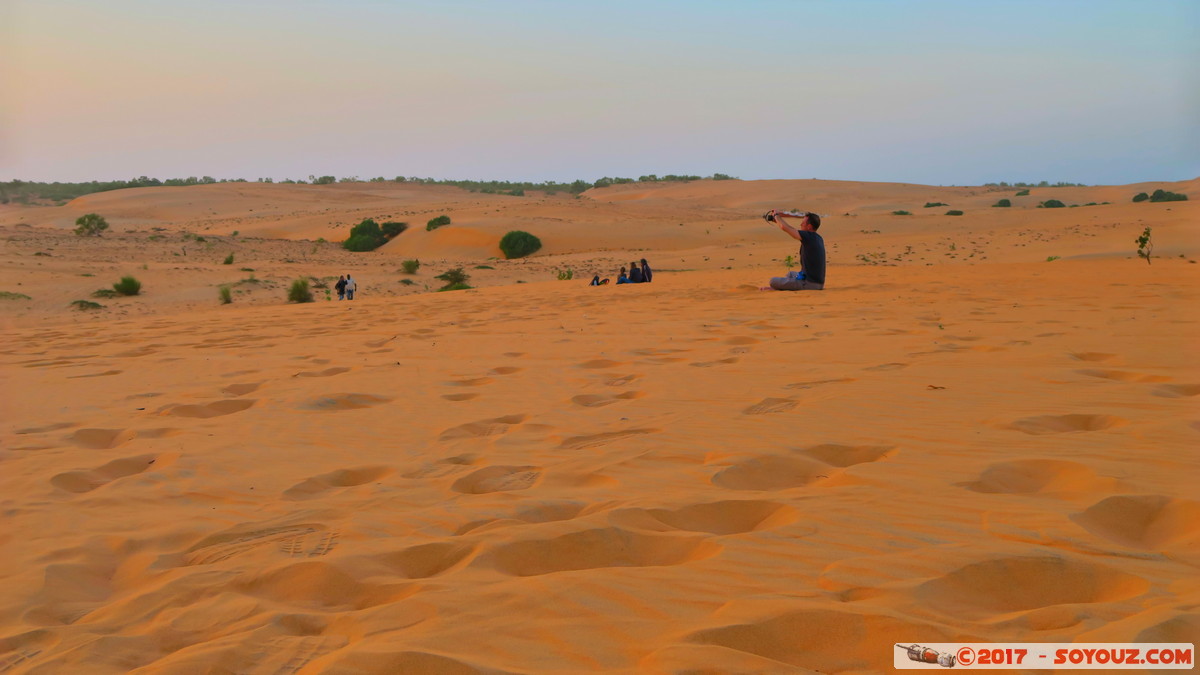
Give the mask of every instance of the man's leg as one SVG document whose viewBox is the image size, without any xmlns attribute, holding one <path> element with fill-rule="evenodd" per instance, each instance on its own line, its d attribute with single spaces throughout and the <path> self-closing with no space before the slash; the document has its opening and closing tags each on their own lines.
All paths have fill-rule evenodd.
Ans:
<svg viewBox="0 0 1200 675">
<path fill-rule="evenodd" d="M 796 278 L 791 271 L 787 277 L 775 277 L 770 280 L 770 287 L 775 290 L 804 290 L 806 285 L 805 280 Z"/>
</svg>

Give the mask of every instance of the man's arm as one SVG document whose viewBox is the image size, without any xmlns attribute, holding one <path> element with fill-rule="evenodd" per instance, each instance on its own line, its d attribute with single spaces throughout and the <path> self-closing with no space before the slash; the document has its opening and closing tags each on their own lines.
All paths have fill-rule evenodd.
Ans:
<svg viewBox="0 0 1200 675">
<path fill-rule="evenodd" d="M 772 212 L 774 215 L 776 222 L 782 230 L 794 239 L 801 240 L 798 230 L 786 223 L 786 222 L 782 216 L 778 211 L 773 209 Z"/>
</svg>

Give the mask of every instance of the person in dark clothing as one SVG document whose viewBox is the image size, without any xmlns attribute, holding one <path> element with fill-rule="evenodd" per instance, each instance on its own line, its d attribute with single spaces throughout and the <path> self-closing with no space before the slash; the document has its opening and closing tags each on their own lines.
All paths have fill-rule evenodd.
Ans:
<svg viewBox="0 0 1200 675">
<path fill-rule="evenodd" d="M 616 283 L 617 285 L 630 283 L 630 279 L 627 275 L 625 267 L 622 267 L 619 272 L 619 274 Z"/>
<path fill-rule="evenodd" d="M 652 281 L 652 271 L 646 260 L 647 259 L 641 259 L 641 268 L 642 272 L 643 282 L 648 283 Z"/>
<path fill-rule="evenodd" d="M 597 273 L 593 278 L 593 279 L 590 283 L 591 286 L 608 285 L 609 281 L 608 277 L 602 280 Z"/>
<path fill-rule="evenodd" d="M 769 214 L 774 216 L 774 222 L 788 235 L 801 242 L 800 255 L 801 268 L 799 272 L 789 271 L 785 277 L 772 278 L 769 285 L 760 290 L 823 290 L 825 281 L 826 253 L 823 239 L 816 231 L 820 226 L 820 216 L 812 213 L 805 214 L 798 229 L 787 223 L 780 212 L 773 210 Z"/>
<path fill-rule="evenodd" d="M 345 293 L 346 279 L 343 274 L 335 284 L 335 288 L 338 296 L 339 301 L 344 299 Z"/>
<path fill-rule="evenodd" d="M 644 279 L 641 270 L 638 266 L 637 262 L 632 262 L 630 265 L 629 279 L 630 283 L 642 283 Z"/>
</svg>

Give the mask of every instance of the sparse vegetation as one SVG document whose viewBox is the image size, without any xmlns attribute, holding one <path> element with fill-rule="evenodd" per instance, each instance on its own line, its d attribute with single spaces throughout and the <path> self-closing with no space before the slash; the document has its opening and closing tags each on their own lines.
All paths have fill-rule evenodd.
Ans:
<svg viewBox="0 0 1200 675">
<path fill-rule="evenodd" d="M 574 277 L 573 269 L 569 268 L 557 270 L 557 279 L 560 281 L 565 281 L 572 280 Z"/>
<path fill-rule="evenodd" d="M 132 276 L 124 276 L 117 282 L 113 284 L 113 290 L 117 293 L 124 296 L 134 296 L 140 294 L 142 283 Z"/>
<path fill-rule="evenodd" d="M 400 282 L 403 285 L 410 286 L 415 284 L 415 282 L 411 279 L 404 278 L 406 279 L 401 279 Z"/>
<path fill-rule="evenodd" d="M 408 227 L 408 223 L 402 222 L 386 221 L 380 226 L 383 234 L 389 241 L 404 232 Z"/>
<path fill-rule="evenodd" d="M 1011 200 L 1004 198 L 1005 199 L 1000 199 L 997 203 L 993 205 L 993 208 L 1007 208 L 1012 206 Z"/>
<path fill-rule="evenodd" d="M 506 259 L 522 258 L 538 251 L 542 245 L 540 239 L 527 232 L 516 230 L 506 233 L 500 242 L 499 246 Z"/>
<path fill-rule="evenodd" d="M 228 304 L 232 303 L 232 295 L 231 288 L 227 285 L 221 285 L 218 290 L 218 296 L 221 304 Z"/>
<path fill-rule="evenodd" d="M 896 210 L 892 212 L 892 215 L 903 216 L 913 215 L 911 213 L 911 212 L 904 210 Z"/>
<path fill-rule="evenodd" d="M 115 290 L 110 288 L 108 289 L 101 289 L 94 291 L 91 295 L 92 298 L 107 299 L 117 298 L 120 294 Z"/>
<path fill-rule="evenodd" d="M 308 280 L 304 278 L 293 281 L 288 291 L 287 297 L 289 302 L 294 303 L 309 303 L 315 301 L 310 289 Z"/>
<path fill-rule="evenodd" d="M 98 303 L 86 300 L 76 300 L 69 304 L 78 310 L 85 311 L 103 309 L 104 306 Z"/>
<path fill-rule="evenodd" d="M 477 265 L 474 269 L 481 270 L 492 270 L 496 269 L 492 266 L 488 265 Z"/>
<path fill-rule="evenodd" d="M 783 261 L 787 269 L 790 269 L 795 266 L 796 262 L 795 257 L 789 254 Z"/>
<path fill-rule="evenodd" d="M 1030 190 L 1026 189 L 1024 190 L 1019 191 L 1013 196 L 1026 196 L 1030 195 Z"/>
<path fill-rule="evenodd" d="M 1161 189 L 1157 189 L 1149 197 L 1149 202 L 1162 202 L 1183 201 L 1187 201 L 1188 199 L 1187 195 L 1179 193 L 1168 192 Z"/>
<path fill-rule="evenodd" d="M 427 231 L 432 231 L 441 227 L 446 226 L 451 224 L 451 220 L 449 216 L 444 214 L 427 221 Z"/>
<path fill-rule="evenodd" d="M 940 202 L 928 202 L 924 204 L 924 208 L 932 208 L 937 207 L 948 206 L 948 204 Z"/>
<path fill-rule="evenodd" d="M 446 282 L 446 286 L 461 284 L 466 284 L 469 280 L 469 274 L 464 271 L 461 267 L 457 267 L 436 276 L 435 278 Z"/>
<path fill-rule="evenodd" d="M 105 218 L 95 213 L 90 213 L 79 217 L 75 222 L 76 226 L 74 231 L 77 236 L 98 236 L 105 230 L 110 227 Z"/>
<path fill-rule="evenodd" d="M 1056 199 L 1050 199 L 1040 203 L 1037 208 L 1064 208 L 1065 204 L 1061 201 Z"/>
<path fill-rule="evenodd" d="M 401 266 L 403 273 L 411 275 L 416 274 L 420 266 L 420 261 L 417 259 L 409 259 L 402 261 Z"/>
<path fill-rule="evenodd" d="M 964 215 L 964 212 L 960 210 L 950 210 L 945 213 L 945 215 L 950 216 L 960 216 Z"/>
<path fill-rule="evenodd" d="M 231 253 L 223 260 L 223 264 L 227 265 L 231 265 L 234 261 L 234 257 L 235 257 L 233 253 Z"/>
<path fill-rule="evenodd" d="M 1046 262 L 1052 262 L 1056 260 L 1060 259 L 1060 256 L 1048 256 L 1046 260 Z"/>
<path fill-rule="evenodd" d="M 30 296 L 20 293 L 5 291 L 0 291 L 0 300 L 32 300 Z"/>
<path fill-rule="evenodd" d="M 1146 260 L 1149 266 L 1151 259 L 1151 255 L 1153 247 L 1153 243 L 1151 239 L 1151 227 L 1146 227 L 1141 235 L 1135 241 L 1138 245 L 1137 255 Z"/>
<path fill-rule="evenodd" d="M 1024 188 L 1041 187 L 1085 187 L 1087 184 L 1062 181 L 1051 183 L 1047 181 L 1043 180 L 1036 183 L 1028 182 L 1007 182 L 1003 181 L 998 183 L 993 182 L 984 184 L 985 187 L 1020 187 Z"/>
</svg>

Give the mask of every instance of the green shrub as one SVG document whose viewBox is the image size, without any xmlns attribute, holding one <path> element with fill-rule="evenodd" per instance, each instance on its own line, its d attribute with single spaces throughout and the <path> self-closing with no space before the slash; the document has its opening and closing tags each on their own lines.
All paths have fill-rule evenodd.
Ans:
<svg viewBox="0 0 1200 675">
<path fill-rule="evenodd" d="M 944 203 L 938 202 L 928 202 L 924 204 L 924 208 L 931 208 L 936 207 L 947 206 L 949 205 Z"/>
<path fill-rule="evenodd" d="M 950 216 L 961 216 L 965 213 L 964 212 L 960 210 L 949 210 L 951 211 L 947 211 L 945 215 Z"/>
<path fill-rule="evenodd" d="M 564 269 L 566 270 L 557 270 L 557 279 L 561 281 L 573 280 L 573 269 L 569 268 Z"/>
<path fill-rule="evenodd" d="M 386 243 L 387 239 L 377 222 L 369 218 L 362 221 L 351 229 L 348 239 L 343 242 L 343 247 L 347 250 L 354 252 L 364 252 L 374 250 Z"/>
<path fill-rule="evenodd" d="M 97 236 L 109 227 L 107 221 L 100 214 L 90 213 L 80 217 L 75 221 L 76 227 L 74 231 L 77 236 Z"/>
<path fill-rule="evenodd" d="M 432 219 L 427 222 L 427 231 L 432 231 L 438 228 L 451 224 L 451 218 L 447 215 L 441 215 Z"/>
<path fill-rule="evenodd" d="M 99 289 L 91 294 L 91 298 L 112 299 L 118 297 L 119 293 L 113 289 Z"/>
<path fill-rule="evenodd" d="M 139 294 L 142 287 L 142 283 L 132 276 L 124 276 L 117 282 L 113 284 L 113 290 L 120 295 L 129 296 L 134 296 Z"/>
<path fill-rule="evenodd" d="M 1151 237 L 1151 227 L 1146 227 L 1141 235 L 1135 241 L 1138 245 L 1137 255 L 1146 260 L 1149 266 L 1151 260 L 1151 255 L 1153 247 L 1153 243 Z"/>
<path fill-rule="evenodd" d="M 415 282 L 411 279 L 404 278 L 406 279 L 401 279 L 400 282 L 403 285 L 410 286 L 415 284 Z"/>
<path fill-rule="evenodd" d="M 30 296 L 20 293 L 5 291 L 0 291 L 0 300 L 31 300 Z"/>
<path fill-rule="evenodd" d="M 439 292 L 449 291 L 464 290 L 470 289 L 474 287 L 472 287 L 464 283 L 453 283 L 436 290 Z"/>
<path fill-rule="evenodd" d="M 1064 208 L 1065 204 L 1059 200 L 1055 199 L 1051 199 L 1043 202 L 1039 204 L 1038 208 Z"/>
<path fill-rule="evenodd" d="M 384 223 L 380 226 L 383 235 L 389 240 L 397 236 L 403 232 L 408 228 L 408 224 L 405 222 L 399 222 L 389 221 Z"/>
<path fill-rule="evenodd" d="M 524 257 L 540 250 L 542 245 L 540 239 L 529 233 L 522 231 L 510 231 L 501 239 L 499 246 L 506 259 L 512 259 Z"/>
<path fill-rule="evenodd" d="M 452 286 L 465 286 L 469 279 L 469 275 L 460 266 L 447 271 L 435 277 L 435 278 L 446 282 L 446 286 L 442 290 L 456 290 L 449 287 Z"/>
<path fill-rule="evenodd" d="M 235 254 L 231 253 L 224 259 L 223 264 L 228 265 L 229 265 L 233 264 L 234 260 L 234 255 Z"/>
<path fill-rule="evenodd" d="M 403 273 L 412 275 L 416 273 L 420 266 L 420 261 L 417 259 L 410 259 L 402 261 L 401 266 Z"/>
<path fill-rule="evenodd" d="M 1060 259 L 1060 256 L 1048 256 L 1046 260 L 1046 262 L 1052 262 L 1056 260 Z"/>
<path fill-rule="evenodd" d="M 1132 202 L 1141 202 L 1149 200 L 1149 196 L 1146 192 L 1141 192 L 1136 195 L 1132 198 Z"/>
<path fill-rule="evenodd" d="M 297 279 L 290 286 L 287 296 L 289 302 L 296 303 L 306 303 L 313 302 L 314 299 L 309 287 L 309 283 L 307 279 Z"/>
<path fill-rule="evenodd" d="M 897 210 L 892 212 L 892 215 L 903 216 L 912 215 L 911 212 L 904 210 Z"/>
<path fill-rule="evenodd" d="M 1159 189 L 1150 195 L 1149 200 L 1151 202 L 1161 202 L 1184 201 L 1189 200 L 1186 194 L 1169 192 Z"/>
<path fill-rule="evenodd" d="M 1011 201 L 1006 198 L 1004 199 L 1000 199 L 997 203 L 993 205 L 994 208 L 999 207 L 1004 207 L 1004 208 L 1012 206 Z"/>
<path fill-rule="evenodd" d="M 226 285 L 219 286 L 219 299 L 221 304 L 230 304 L 232 301 L 232 295 L 230 287 Z"/>
<path fill-rule="evenodd" d="M 104 305 L 86 300 L 76 300 L 69 304 L 78 310 L 83 311 L 102 309 Z"/>
<path fill-rule="evenodd" d="M 496 269 L 492 266 L 488 265 L 478 265 L 474 268 L 480 270 L 492 270 Z"/>
<path fill-rule="evenodd" d="M 1026 189 L 1020 191 L 1014 194 L 1016 195 L 1013 196 L 1027 196 L 1030 194 L 1030 190 Z"/>
</svg>

